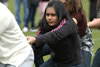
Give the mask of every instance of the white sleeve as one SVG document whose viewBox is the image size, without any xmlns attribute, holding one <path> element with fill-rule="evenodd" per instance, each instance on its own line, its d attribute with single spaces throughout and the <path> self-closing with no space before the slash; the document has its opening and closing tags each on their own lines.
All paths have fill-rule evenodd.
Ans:
<svg viewBox="0 0 100 67">
<path fill-rule="evenodd" d="M 8 9 L 0 4 L 0 35 L 5 31 L 10 23 L 10 19 L 11 17 Z"/>
</svg>

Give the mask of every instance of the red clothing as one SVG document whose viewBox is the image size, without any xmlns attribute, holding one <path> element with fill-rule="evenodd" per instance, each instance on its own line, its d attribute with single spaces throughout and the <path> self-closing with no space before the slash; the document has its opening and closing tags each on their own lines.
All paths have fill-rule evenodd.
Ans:
<svg viewBox="0 0 100 67">
<path fill-rule="evenodd" d="M 86 18 L 79 13 L 75 13 L 71 15 L 73 19 L 74 17 L 76 19 L 78 23 L 77 22 L 78 30 L 80 37 L 84 35 L 86 30 L 87 25 L 87 21 Z"/>
</svg>

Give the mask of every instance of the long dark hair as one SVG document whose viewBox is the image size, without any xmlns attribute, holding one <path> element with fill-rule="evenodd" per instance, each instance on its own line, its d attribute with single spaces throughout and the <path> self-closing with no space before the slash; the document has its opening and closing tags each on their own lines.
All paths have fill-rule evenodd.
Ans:
<svg viewBox="0 0 100 67">
<path fill-rule="evenodd" d="M 52 1 L 50 2 L 49 2 L 45 10 L 44 15 L 40 22 L 39 26 L 41 30 L 41 32 L 42 34 L 50 31 L 54 28 L 56 28 L 64 18 L 69 21 L 74 23 L 70 17 L 64 6 L 64 4 L 59 1 Z M 55 10 L 56 14 L 58 18 L 58 24 L 57 25 L 53 27 L 49 26 L 46 20 L 46 11 L 48 7 L 53 7 Z"/>
</svg>

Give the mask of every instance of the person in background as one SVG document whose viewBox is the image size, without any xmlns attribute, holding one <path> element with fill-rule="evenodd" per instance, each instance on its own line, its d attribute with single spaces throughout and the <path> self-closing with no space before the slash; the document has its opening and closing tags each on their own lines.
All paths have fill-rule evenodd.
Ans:
<svg viewBox="0 0 100 67">
<path fill-rule="evenodd" d="M 27 0 L 14 0 L 15 8 L 15 16 L 18 24 L 20 27 L 21 22 L 20 11 L 21 5 L 21 1 L 23 3 L 24 11 L 24 13 L 23 22 L 26 23 L 26 21 L 28 18 L 28 13 Z"/>
<path fill-rule="evenodd" d="M 27 37 L 28 42 L 33 45 L 38 49 L 40 49 L 40 52 L 43 45 L 44 47 L 45 43 L 46 45 L 47 43 L 51 50 L 51 58 L 46 62 L 39 66 L 42 67 L 71 67 L 79 65 L 82 61 L 82 59 L 80 47 L 80 43 L 79 36 L 77 32 L 77 27 L 76 25 L 68 14 L 66 10 L 65 9 L 64 4 L 59 1 L 53 1 L 49 2 L 45 10 L 44 15 L 39 25 L 39 29 L 38 36 L 34 37 Z"/>
<path fill-rule="evenodd" d="M 88 23 L 88 26 L 91 28 L 100 29 L 100 0 L 97 0 L 97 18 L 92 21 Z M 99 47 L 96 52 L 94 57 L 93 60 L 91 67 L 100 67 L 100 47 Z"/>
<path fill-rule="evenodd" d="M 88 26 L 91 28 L 95 28 L 100 29 L 100 18 L 95 18 L 95 19 L 88 23 Z"/>
<path fill-rule="evenodd" d="M 8 7 L 8 0 L 0 0 L 0 2 L 1 2 Z"/>
<path fill-rule="evenodd" d="M 66 9 L 70 14 L 75 23 L 77 24 L 78 30 L 79 35 L 80 35 L 81 49 L 82 54 L 83 58 L 83 63 L 78 66 L 79 67 L 90 67 L 92 54 L 93 48 L 93 42 L 90 29 L 89 28 L 87 25 L 86 13 L 85 12 L 83 8 L 81 0 L 59 0 L 63 3 L 64 3 Z"/>
<path fill-rule="evenodd" d="M 40 15 L 40 19 L 43 17 L 45 9 L 47 5 L 50 0 L 39 0 L 39 9 Z"/>
<path fill-rule="evenodd" d="M 31 26 L 30 24 L 31 28 L 30 31 L 32 32 L 36 32 L 37 30 L 37 28 L 35 24 L 35 19 L 36 11 L 38 6 L 39 0 L 27 0 L 28 2 L 28 6 L 29 10 L 28 19 L 27 19 L 25 24 L 24 25 L 23 32 L 28 32 L 29 30 L 29 22 L 31 22 Z"/>
<path fill-rule="evenodd" d="M 89 10 L 89 21 L 91 21 L 95 18 L 96 18 L 97 13 L 96 8 L 96 6 L 97 0 L 89 0 L 89 7 L 90 5 Z"/>
<path fill-rule="evenodd" d="M 96 4 L 97 8 L 96 7 L 97 10 L 97 18 L 100 18 L 100 0 L 97 0 L 97 6 Z"/>
<path fill-rule="evenodd" d="M 26 37 L 25 37 L 16 21 L 15 17 L 14 16 L 6 6 L 0 2 L 0 15 L 1 13 L 0 20 L 0 67 L 33 67 L 34 56 L 33 51 L 31 47 L 27 41 Z"/>
<path fill-rule="evenodd" d="M 91 28 L 98 28 L 99 30 L 100 26 L 100 0 L 97 0 L 97 7 L 96 5 L 97 9 L 96 7 L 97 13 L 97 18 L 93 19 L 92 21 L 88 22 L 88 26 Z"/>
</svg>

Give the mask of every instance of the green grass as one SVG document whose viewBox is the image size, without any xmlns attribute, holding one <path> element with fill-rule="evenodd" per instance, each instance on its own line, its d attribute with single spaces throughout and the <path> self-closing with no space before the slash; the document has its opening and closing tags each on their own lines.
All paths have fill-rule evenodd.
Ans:
<svg viewBox="0 0 100 67">
<path fill-rule="evenodd" d="M 9 0 L 8 5 L 8 9 L 15 15 L 14 0 Z M 20 14 L 21 18 L 21 23 L 20 27 L 22 30 L 23 26 L 23 15 L 24 17 L 23 10 L 23 4 L 21 4 Z M 38 8 L 37 10 L 35 20 L 35 25 L 37 26 L 40 19 L 40 14 L 39 16 Z M 36 34 L 37 33 L 29 32 L 25 32 L 25 34 L 24 32 L 25 36 L 35 36 Z"/>
<path fill-rule="evenodd" d="M 100 30 L 96 29 L 92 29 L 92 35 L 94 42 L 94 44 L 93 55 L 96 51 L 100 46 Z M 82 0 L 83 5 L 85 12 L 86 10 L 87 16 L 87 21 L 89 17 L 89 0 Z M 14 9 L 14 0 L 9 0 L 9 5 L 8 3 L 9 6 L 8 7 L 14 15 L 15 12 Z M 36 26 L 37 25 L 40 18 L 40 16 L 38 10 L 37 11 L 35 21 Z M 21 27 L 22 30 L 23 26 L 23 22 L 22 19 L 23 21 L 22 16 L 23 18 L 23 6 L 21 4 L 21 14 L 20 12 L 21 16 L 21 20 L 22 22 L 21 23 L 22 23 L 20 27 Z M 25 34 L 25 36 L 35 36 L 37 34 L 32 32 L 28 32 L 23 34 Z M 47 58 L 50 56 L 45 56 L 44 59 L 47 60 Z"/>
<path fill-rule="evenodd" d="M 87 16 L 87 20 L 89 20 L 89 0 L 82 0 L 84 10 L 85 10 Z"/>
</svg>

